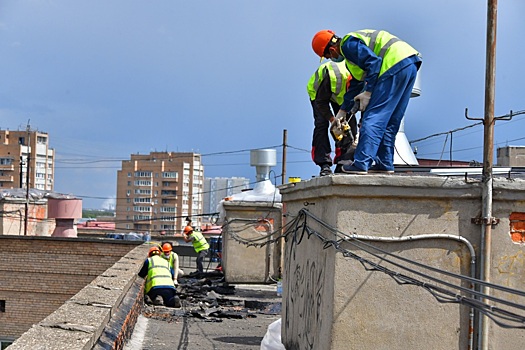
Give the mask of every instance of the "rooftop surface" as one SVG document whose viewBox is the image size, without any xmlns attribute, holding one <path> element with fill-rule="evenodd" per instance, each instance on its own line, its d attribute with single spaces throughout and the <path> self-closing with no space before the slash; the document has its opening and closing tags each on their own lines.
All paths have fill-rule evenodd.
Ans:
<svg viewBox="0 0 525 350">
<path fill-rule="evenodd" d="M 126 345 L 125 350 L 141 349 L 146 350 L 201 349 L 230 350 L 234 349 L 253 350 L 260 350 L 262 340 L 270 324 L 281 317 L 281 297 L 277 295 L 275 284 L 262 285 L 258 284 L 220 284 L 205 278 L 200 280 L 194 279 L 182 280 L 178 289 L 180 295 L 182 308 L 169 308 L 162 306 L 145 305 L 144 309 L 136 324 L 131 338 Z"/>
</svg>

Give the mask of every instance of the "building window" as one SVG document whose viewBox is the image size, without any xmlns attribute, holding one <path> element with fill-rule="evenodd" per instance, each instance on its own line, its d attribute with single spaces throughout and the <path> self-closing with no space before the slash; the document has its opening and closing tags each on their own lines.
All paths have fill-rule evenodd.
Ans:
<svg viewBox="0 0 525 350">
<path fill-rule="evenodd" d="M 151 181 L 147 180 L 135 180 L 134 183 L 135 186 L 151 186 Z"/>
<path fill-rule="evenodd" d="M 144 171 L 138 171 L 136 172 L 135 173 L 135 177 L 150 177 L 152 176 L 152 172 Z"/>
<path fill-rule="evenodd" d="M 12 341 L 4 340 L 0 340 L 0 349 L 2 350 L 7 349 L 8 346 L 12 344 Z"/>
<path fill-rule="evenodd" d="M 13 159 L 11 158 L 0 158 L 0 165 L 12 165 L 13 163 Z"/>
<path fill-rule="evenodd" d="M 176 178 L 178 177 L 178 173 L 176 172 L 163 172 L 162 175 L 163 178 Z"/>
<path fill-rule="evenodd" d="M 6 312 L 5 309 L 6 311 L 5 305 L 6 307 L 6 301 L 4 300 L 0 300 L 0 312 Z"/>
<path fill-rule="evenodd" d="M 149 197 L 145 198 L 141 198 L 139 197 L 134 199 L 134 203 L 151 203 L 151 198 Z"/>
<path fill-rule="evenodd" d="M 177 191 L 173 190 L 162 190 L 161 193 L 162 196 L 175 196 L 177 195 Z"/>
<path fill-rule="evenodd" d="M 47 142 L 47 137 L 41 136 L 37 136 L 37 143 L 42 144 L 46 144 Z"/>
<path fill-rule="evenodd" d="M 143 206 L 134 206 L 133 209 L 134 211 L 139 212 L 151 212 L 151 207 Z"/>
</svg>

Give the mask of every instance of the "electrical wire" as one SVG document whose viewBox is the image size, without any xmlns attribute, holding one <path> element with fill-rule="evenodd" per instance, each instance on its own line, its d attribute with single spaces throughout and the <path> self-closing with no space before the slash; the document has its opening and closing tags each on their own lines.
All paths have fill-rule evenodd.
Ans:
<svg viewBox="0 0 525 350">
<path fill-rule="evenodd" d="M 525 315 L 497 306 L 502 305 L 518 310 L 525 310 L 525 305 L 508 300 L 516 300 L 516 297 L 525 297 L 525 292 L 515 289 L 476 279 L 472 277 L 457 274 L 423 264 L 413 260 L 396 255 L 385 250 L 356 238 L 356 234 L 349 235 L 339 231 L 316 217 L 303 207 L 295 218 L 284 226 L 263 237 L 247 240 L 239 237 L 239 233 L 249 225 L 256 224 L 256 220 L 235 219 L 230 221 L 223 228 L 223 234 L 225 232 L 239 243 L 261 247 L 268 244 L 274 243 L 281 238 L 293 245 L 300 245 L 305 238 L 315 237 L 321 241 L 324 249 L 332 248 L 343 254 L 344 257 L 351 258 L 359 262 L 366 271 L 381 272 L 389 276 L 399 285 L 412 285 L 420 287 L 428 292 L 440 303 L 448 303 L 465 305 L 485 315 L 495 322 L 499 327 L 525 329 Z M 408 267 L 408 264 L 413 265 L 419 269 L 431 271 L 435 273 L 470 283 L 473 287 L 468 288 L 449 282 L 416 269 Z M 474 288 L 476 286 L 483 286 L 511 294 L 511 298 L 507 300 L 480 292 Z M 377 259 L 380 263 L 374 262 L 344 248 L 342 244 L 349 244 Z M 327 230 L 332 238 L 328 238 L 319 231 L 315 230 L 307 224 L 309 219 L 313 220 L 319 225 Z M 230 226 L 238 221 L 246 223 L 234 232 Z M 388 268 L 383 264 L 388 264 L 412 274 L 412 276 Z M 294 260 L 295 249 L 292 249 L 290 258 Z M 490 305 L 483 300 L 490 300 L 497 305 Z M 392 258 L 401 261 L 401 263 L 395 262 Z M 278 234 L 281 229 L 284 233 Z M 269 239 L 274 234 L 275 238 Z M 374 251 L 380 252 L 381 256 Z M 425 279 L 424 281 L 415 276 Z"/>
</svg>

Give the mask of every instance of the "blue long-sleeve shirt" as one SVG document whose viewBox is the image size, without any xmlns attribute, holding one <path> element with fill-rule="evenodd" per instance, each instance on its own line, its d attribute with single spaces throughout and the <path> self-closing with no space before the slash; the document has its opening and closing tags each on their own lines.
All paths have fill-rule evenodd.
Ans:
<svg viewBox="0 0 525 350">
<path fill-rule="evenodd" d="M 341 51 L 347 60 L 352 62 L 362 69 L 366 74 L 364 82 L 360 82 L 356 80 L 351 80 L 350 87 L 344 97 L 344 101 L 341 107 L 344 111 L 349 111 L 353 105 L 353 100 L 356 95 L 365 90 L 371 92 L 373 91 L 377 83 L 382 63 L 382 58 L 378 56 L 360 39 L 356 37 L 349 36 L 341 47 Z M 396 64 L 382 75 L 381 79 L 389 77 L 408 65 L 414 63 L 419 67 L 421 60 L 420 56 L 415 55 L 406 58 Z"/>
</svg>

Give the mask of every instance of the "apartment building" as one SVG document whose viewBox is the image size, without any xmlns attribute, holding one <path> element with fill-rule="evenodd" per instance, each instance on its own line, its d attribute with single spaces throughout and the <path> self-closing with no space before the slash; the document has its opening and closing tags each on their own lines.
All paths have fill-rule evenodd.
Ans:
<svg viewBox="0 0 525 350">
<path fill-rule="evenodd" d="M 53 191 L 54 187 L 54 150 L 49 147 L 49 137 L 47 133 L 36 131 L 18 131 L 0 130 L 0 188 L 6 189 L 13 188 L 26 188 L 28 163 L 29 165 L 29 188 L 35 188 L 40 190 Z"/>
<path fill-rule="evenodd" d="M 219 177 L 204 179 L 203 202 L 203 214 L 209 214 L 217 212 L 217 207 L 221 200 L 225 198 L 241 192 L 244 190 L 249 189 L 250 181 L 248 178 L 240 177 L 225 178 Z M 211 216 L 206 216 L 207 220 L 211 219 Z"/>
<path fill-rule="evenodd" d="M 203 206 L 203 179 L 204 173 L 200 154 L 192 153 L 162 152 L 152 152 L 148 155 L 131 155 L 131 159 L 122 162 L 122 169 L 117 172 L 116 228 L 116 230 L 143 232 L 148 231 L 153 234 L 180 234 L 186 224 L 186 217 L 192 217 L 192 225 L 200 225 Z"/>
</svg>

